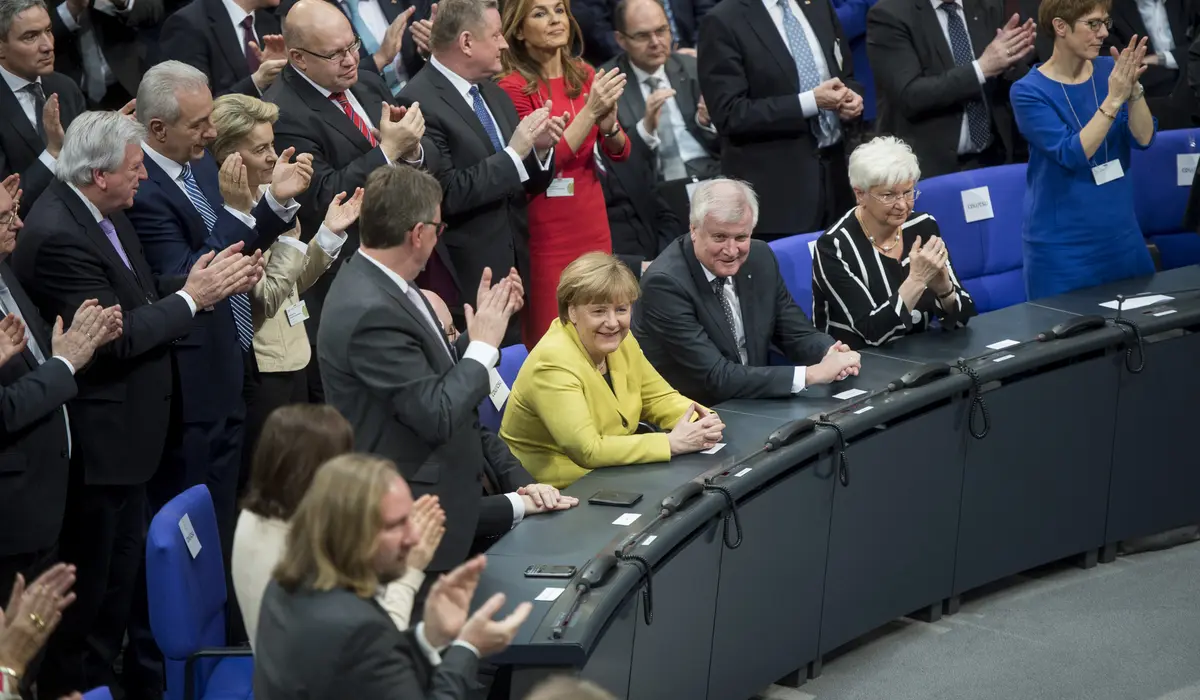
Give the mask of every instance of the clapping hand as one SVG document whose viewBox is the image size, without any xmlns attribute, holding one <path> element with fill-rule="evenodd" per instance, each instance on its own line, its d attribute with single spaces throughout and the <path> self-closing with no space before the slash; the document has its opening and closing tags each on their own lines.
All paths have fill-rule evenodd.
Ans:
<svg viewBox="0 0 1200 700">
<path fill-rule="evenodd" d="M 519 604 L 508 617 L 498 621 L 492 619 L 505 602 L 505 595 L 498 593 L 492 596 L 473 614 L 469 614 L 469 607 L 486 564 L 485 556 L 479 555 L 456 568 L 433 584 L 425 603 L 424 618 L 424 631 L 427 641 L 436 648 L 440 648 L 457 639 L 469 644 L 485 657 L 503 650 L 508 645 L 533 608 L 529 602 Z"/>
<path fill-rule="evenodd" d="M 353 195 L 347 200 L 345 192 L 341 192 L 334 196 L 328 208 L 324 223 L 325 227 L 334 233 L 341 234 L 359 218 L 364 191 L 361 187 L 356 189 Z"/>
<path fill-rule="evenodd" d="M 0 182 L 0 186 L 4 189 L 11 199 L 15 200 L 19 198 L 20 194 L 20 175 L 17 173 L 13 173 Z"/>
<path fill-rule="evenodd" d="M 292 162 L 292 157 L 297 149 L 293 147 L 288 147 L 278 158 L 273 169 L 271 187 L 271 193 L 278 202 L 285 203 L 305 192 L 310 185 L 314 170 L 312 155 L 307 153 L 300 154 Z"/>
<path fill-rule="evenodd" d="M 1020 24 L 1019 14 L 1013 14 L 1004 26 L 996 30 L 996 36 L 988 45 L 979 59 L 979 66 L 985 77 L 990 78 L 999 75 L 1015 64 L 1020 62 L 1034 50 L 1034 45 L 1036 26 L 1032 19 L 1028 19 L 1024 24 Z"/>
<path fill-rule="evenodd" d="M 1110 52 L 1115 62 L 1114 67 L 1108 79 L 1109 91 L 1106 102 L 1114 102 L 1117 109 L 1129 99 L 1142 74 L 1146 71 L 1145 57 L 1147 52 L 1148 37 L 1139 38 L 1135 33 L 1131 39 L 1127 47 L 1119 52 L 1115 46 L 1110 48 Z"/>
<path fill-rule="evenodd" d="M 508 276 L 494 285 L 491 284 L 492 274 L 490 268 L 485 267 L 476 296 L 476 308 L 466 303 L 464 307 L 468 335 L 473 341 L 478 340 L 494 347 L 499 347 L 507 330 L 509 319 L 523 306 L 523 291 L 519 277 L 514 268 Z"/>
<path fill-rule="evenodd" d="M 402 12 L 389 24 L 384 37 L 373 57 L 377 69 L 381 71 L 395 60 L 402 47 L 403 34 L 416 7 L 410 6 Z"/>
<path fill-rule="evenodd" d="M 409 29 L 419 53 L 427 58 L 431 53 L 431 47 L 430 45 L 433 21 L 436 17 L 438 7 L 438 3 L 433 3 L 431 7 L 431 13 L 429 18 L 412 23 Z"/>
<path fill-rule="evenodd" d="M 668 100 L 672 99 L 676 94 L 676 90 L 669 88 L 661 88 L 654 91 L 646 98 L 645 105 L 645 113 L 642 120 L 646 131 L 654 135 L 657 131 L 662 110 Z"/>
<path fill-rule="evenodd" d="M 421 153 L 421 141 L 425 132 L 425 121 L 418 102 L 413 102 L 410 107 L 394 106 L 384 102 L 378 132 L 380 145 L 388 159 L 393 161 L 401 157 L 409 161 L 419 160 Z"/>
<path fill-rule="evenodd" d="M 411 518 L 414 526 L 420 534 L 418 542 L 410 549 L 406 559 L 406 567 L 423 572 L 432 559 L 445 533 L 445 512 L 441 507 L 437 495 L 425 494 L 414 502 Z"/>
<path fill-rule="evenodd" d="M 239 153 L 235 152 L 226 157 L 218 174 L 219 189 L 225 204 L 236 210 L 247 214 L 251 212 L 254 202 L 254 198 L 250 186 L 246 168 Z"/>
<path fill-rule="evenodd" d="M 24 578 L 17 574 L 6 609 L 0 614 L 0 664 L 9 668 L 19 675 L 24 673 L 29 663 L 42 648 L 61 620 L 63 610 L 75 601 L 76 595 L 70 592 L 76 577 L 75 567 L 60 563 L 44 572 L 30 587 L 26 588 Z"/>
<path fill-rule="evenodd" d="M 547 128 L 547 123 L 550 118 L 551 105 L 548 103 L 526 115 L 520 122 L 511 137 L 508 146 L 514 150 L 519 158 L 525 158 L 534 147 L 536 143 L 543 135 Z"/>
<path fill-rule="evenodd" d="M 47 99 L 43 108 L 43 127 L 45 134 L 46 151 L 54 158 L 59 158 L 65 135 L 64 128 L 61 121 L 59 100 L 56 92 Z"/>
<path fill-rule="evenodd" d="M 909 276 L 914 278 L 924 286 L 929 286 L 938 276 L 945 265 L 948 254 L 943 241 L 937 236 L 932 236 L 927 243 L 922 244 L 921 238 L 917 235 L 909 254 Z"/>
<path fill-rule="evenodd" d="M 260 93 L 272 84 L 287 63 L 285 42 L 281 35 L 266 35 L 262 37 L 265 50 L 260 48 L 256 42 L 249 42 L 249 50 L 253 52 L 259 63 L 258 67 L 252 76 L 252 80 Z"/>
<path fill-rule="evenodd" d="M 604 131 L 611 131 L 612 123 L 616 110 L 617 104 L 624 90 L 627 78 L 619 69 L 614 68 L 607 71 L 602 69 L 596 72 L 589 91 L 584 109 L 589 112 L 594 122 Z"/>
<path fill-rule="evenodd" d="M 11 313 L 0 319 L 0 366 L 12 358 L 20 354 L 25 350 L 27 341 L 22 320 Z"/>
</svg>

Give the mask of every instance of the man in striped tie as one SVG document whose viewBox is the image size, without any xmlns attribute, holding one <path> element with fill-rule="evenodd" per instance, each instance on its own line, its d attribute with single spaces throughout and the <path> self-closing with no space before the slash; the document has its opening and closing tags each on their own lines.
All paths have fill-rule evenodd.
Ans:
<svg viewBox="0 0 1200 700">
<path fill-rule="evenodd" d="M 220 168 L 205 148 L 216 135 L 210 119 L 212 100 L 205 74 L 183 63 L 168 60 L 146 72 L 138 93 L 138 118 L 148 131 L 143 146 L 148 179 L 142 184 L 128 213 L 142 244 L 147 260 L 157 275 L 182 275 L 203 255 L 242 241 L 247 252 L 268 247 L 290 224 L 300 206 L 293 199 L 307 189 L 311 175 L 311 157 L 301 155 L 294 164 L 286 151 L 275 169 L 270 188 L 255 208 L 240 156 L 231 156 Z M 248 298 L 240 293 L 197 313 L 192 332 L 175 346 L 174 354 L 179 380 L 182 429 L 168 449 L 149 498 L 155 507 L 190 485 L 206 484 L 212 494 L 224 551 L 230 551 L 236 508 L 238 474 L 245 409 L 242 392 L 245 363 L 253 333 Z"/>
</svg>

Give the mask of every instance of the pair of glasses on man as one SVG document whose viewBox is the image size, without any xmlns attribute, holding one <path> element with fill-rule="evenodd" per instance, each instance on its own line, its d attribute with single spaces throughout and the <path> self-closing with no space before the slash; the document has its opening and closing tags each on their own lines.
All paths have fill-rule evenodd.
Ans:
<svg viewBox="0 0 1200 700">
<path fill-rule="evenodd" d="M 361 39 L 356 39 L 351 45 L 328 54 L 322 54 L 301 48 L 297 48 L 302 52 L 327 61 L 336 62 L 340 62 L 346 57 L 358 55 L 359 50 L 362 44 Z"/>
<path fill-rule="evenodd" d="M 622 35 L 636 43 L 643 44 L 648 44 L 653 37 L 666 42 L 670 37 L 670 29 L 669 25 L 665 24 L 653 30 L 640 32 L 632 34 L 621 32 Z"/>
</svg>

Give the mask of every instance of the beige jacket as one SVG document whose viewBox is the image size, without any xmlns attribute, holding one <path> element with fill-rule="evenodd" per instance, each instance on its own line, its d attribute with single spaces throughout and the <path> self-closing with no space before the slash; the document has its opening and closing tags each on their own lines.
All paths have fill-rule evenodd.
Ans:
<svg viewBox="0 0 1200 700">
<path fill-rule="evenodd" d="M 250 293 L 254 330 L 253 346 L 259 370 L 263 372 L 285 372 L 305 369 L 311 358 L 311 350 L 303 320 L 293 326 L 288 321 L 287 310 L 300 303 L 299 296 L 313 284 L 332 264 L 335 258 L 325 251 L 318 242 L 319 236 L 315 234 L 307 246 L 307 252 L 303 252 L 290 241 L 277 240 L 264 254 L 265 269 L 263 277 Z"/>
</svg>

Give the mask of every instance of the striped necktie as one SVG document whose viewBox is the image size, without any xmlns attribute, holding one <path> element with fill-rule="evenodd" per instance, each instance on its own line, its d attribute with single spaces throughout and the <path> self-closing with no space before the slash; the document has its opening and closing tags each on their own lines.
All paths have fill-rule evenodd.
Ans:
<svg viewBox="0 0 1200 700">
<path fill-rule="evenodd" d="M 211 233 L 217 223 L 217 214 L 199 187 L 189 164 L 184 164 L 180 178 L 184 185 L 185 193 L 201 217 L 208 232 Z M 249 299 L 247 293 L 241 293 L 230 296 L 230 300 L 238 335 L 239 343 L 243 350 L 250 350 L 253 338 L 253 324 Z"/>
</svg>

